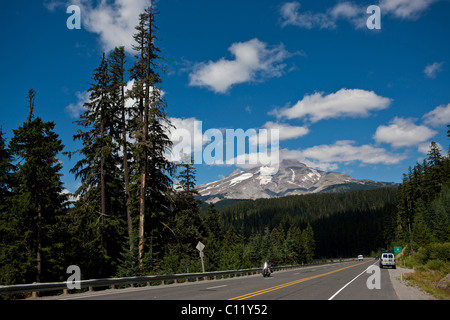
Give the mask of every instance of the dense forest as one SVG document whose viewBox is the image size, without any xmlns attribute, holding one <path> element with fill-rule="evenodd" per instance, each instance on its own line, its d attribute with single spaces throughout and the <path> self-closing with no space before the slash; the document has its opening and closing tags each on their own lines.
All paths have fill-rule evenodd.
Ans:
<svg viewBox="0 0 450 320">
<path fill-rule="evenodd" d="M 220 209 L 224 227 L 233 226 L 236 230 L 240 230 L 245 237 L 250 237 L 254 234 L 262 231 L 266 228 L 272 229 L 277 228 L 286 232 L 292 227 L 306 228 L 309 224 L 314 232 L 315 258 L 346 257 L 355 256 L 359 254 L 368 254 L 381 248 L 387 248 L 394 239 L 395 233 L 397 197 L 397 188 L 384 188 L 373 190 L 336 193 L 326 193 L 296 196 L 290 196 L 274 199 L 261 199 L 253 201 L 242 202 Z"/>
<path fill-rule="evenodd" d="M 421 249 L 433 244 L 438 244 L 446 246 L 446 252 L 443 252 L 441 256 L 446 260 L 450 260 L 450 149 L 448 155 L 443 156 L 437 144 L 432 142 L 428 153 L 428 157 L 421 163 L 417 163 L 413 168 L 409 168 L 408 173 L 404 174 L 402 183 L 399 189 L 399 198 L 397 218 L 396 240 L 408 248 L 408 252 L 415 253 Z M 450 125 L 448 125 L 448 137 L 450 137 Z"/>
<path fill-rule="evenodd" d="M 202 271 L 199 255 L 195 247 L 199 241 L 205 244 L 205 269 L 209 271 L 260 266 L 264 260 L 271 259 L 273 265 L 307 263 L 317 258 L 344 257 L 366 254 L 400 243 L 415 251 L 430 244 L 449 242 L 450 175 L 450 157 L 441 155 L 436 145 L 432 143 L 428 157 L 406 173 L 401 187 L 343 193 L 332 193 L 241 202 L 218 209 L 213 205 L 201 205 L 197 199 L 195 168 L 189 158 L 177 163 L 169 161 L 165 155 L 172 145 L 167 133 L 173 127 L 166 114 L 167 104 L 162 94 L 161 53 L 157 45 L 156 11 L 151 6 L 141 16 L 135 32 L 135 57 L 127 57 L 122 46 L 99 57 L 99 66 L 93 71 L 86 109 L 76 122 L 78 129 L 72 137 L 81 143 L 80 150 L 67 150 L 55 130 L 55 123 L 43 121 L 38 115 L 39 106 L 35 104 L 37 94 L 33 89 L 29 91 L 24 109 L 28 111 L 22 125 L 13 131 L 9 142 L 0 127 L 0 285 L 67 280 L 67 266 L 76 265 L 81 269 L 82 279 Z M 63 191 L 61 153 L 77 159 L 71 171 L 81 184 L 72 202 Z M 126 84 L 133 80 L 132 90 L 126 90 Z M 134 105 L 125 107 L 131 100 Z"/>
</svg>

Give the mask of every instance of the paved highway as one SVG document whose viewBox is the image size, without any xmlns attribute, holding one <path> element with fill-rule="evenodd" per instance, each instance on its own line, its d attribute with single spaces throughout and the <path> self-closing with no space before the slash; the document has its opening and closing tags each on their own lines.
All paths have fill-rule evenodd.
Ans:
<svg viewBox="0 0 450 320">
<path fill-rule="evenodd" d="M 237 300 L 355 300 L 394 300 L 398 299 L 391 283 L 387 269 L 379 270 L 380 289 L 369 289 L 366 284 L 369 277 L 373 278 L 375 274 L 365 272 L 370 265 L 378 265 L 374 259 L 366 259 L 362 261 L 345 262 L 329 265 L 313 266 L 297 269 L 274 272 L 271 277 L 265 278 L 260 274 L 256 275 L 225 279 L 158 286 L 89 292 L 81 294 L 52 297 L 52 299 L 65 300 Z"/>
</svg>

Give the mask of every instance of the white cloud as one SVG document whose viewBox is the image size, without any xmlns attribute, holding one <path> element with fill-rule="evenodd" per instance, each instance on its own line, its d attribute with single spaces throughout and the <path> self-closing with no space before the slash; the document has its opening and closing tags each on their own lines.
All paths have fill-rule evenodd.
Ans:
<svg viewBox="0 0 450 320">
<path fill-rule="evenodd" d="M 328 9 L 323 13 L 315 13 L 308 11 L 300 13 L 300 8 L 301 6 L 299 2 L 289 2 L 282 5 L 280 11 L 282 21 L 280 26 L 284 27 L 290 25 L 296 26 L 309 29 L 315 28 L 326 29 L 333 29 L 337 27 L 337 21 L 341 19 L 348 21 L 358 29 L 365 27 L 367 18 L 366 9 L 367 8 L 347 1 L 337 3 L 336 5 Z"/>
<path fill-rule="evenodd" d="M 318 13 L 309 11 L 301 12 L 300 8 L 301 6 L 298 1 L 284 3 L 280 8 L 281 22 L 282 27 L 291 25 L 309 29 L 315 28 L 326 29 L 333 29 L 337 27 L 338 20 L 345 20 L 354 25 L 356 29 L 365 28 L 367 19 L 369 16 L 366 12 L 368 5 L 361 5 L 348 1 L 340 2 L 324 11 Z M 416 19 L 433 3 L 440 0 L 380 0 L 379 5 L 382 14 L 389 14 L 397 18 L 408 19 Z"/>
<path fill-rule="evenodd" d="M 352 18 L 356 16 L 362 12 L 362 9 L 354 4 L 349 2 L 341 2 L 337 4 L 331 9 L 331 10 L 330 14 L 334 17 L 338 18 L 339 17 L 348 18 Z"/>
<path fill-rule="evenodd" d="M 79 201 L 80 196 L 79 195 L 77 196 L 69 190 L 67 189 L 65 189 L 61 192 L 62 194 L 67 196 L 67 201 L 70 202 L 74 202 Z"/>
<path fill-rule="evenodd" d="M 373 91 L 369 91 L 358 89 L 347 89 L 343 88 L 335 93 L 325 95 L 319 92 L 310 95 L 306 95 L 292 107 L 271 111 L 279 118 L 286 118 L 290 119 L 299 118 L 307 118 L 312 122 L 316 122 L 325 119 L 347 117 L 365 117 L 369 115 L 370 111 L 386 109 L 390 104 L 391 99 L 376 95 Z"/>
<path fill-rule="evenodd" d="M 263 127 L 270 130 L 271 129 L 279 129 L 279 137 L 280 141 L 285 140 L 297 138 L 308 134 L 309 133 L 309 129 L 305 126 L 292 126 L 288 124 L 282 124 L 270 121 L 265 123 Z"/>
<path fill-rule="evenodd" d="M 91 1 L 83 1 L 82 14 L 83 24 L 88 31 L 98 34 L 100 38 L 104 50 L 108 51 L 113 49 L 117 46 L 124 46 L 128 52 L 133 52 L 132 45 L 134 42 L 133 36 L 136 32 L 135 28 L 139 20 L 139 16 L 145 9 L 151 5 L 151 0 L 115 0 L 112 2 L 102 0 L 96 7 L 92 7 Z"/>
<path fill-rule="evenodd" d="M 427 113 L 423 116 L 424 122 L 425 123 L 434 127 L 438 127 L 450 124 L 450 103 L 446 105 L 441 105 L 437 107 L 433 110 Z"/>
<path fill-rule="evenodd" d="M 287 124 L 280 123 L 269 121 L 264 124 L 262 129 L 267 129 L 268 133 L 267 135 L 261 128 L 258 133 L 254 135 L 249 138 L 249 143 L 253 145 L 271 145 L 271 138 L 270 134 L 271 130 L 278 130 L 278 140 L 281 141 L 285 140 L 294 139 L 308 134 L 310 129 L 305 126 L 292 126 Z"/>
<path fill-rule="evenodd" d="M 125 46 L 126 51 L 133 52 L 132 45 L 134 42 L 133 36 L 136 32 L 135 28 L 138 23 L 140 14 L 151 5 L 151 0 L 114 0 L 110 1 L 104 0 L 97 1 L 96 6 L 93 5 L 93 1 L 87 0 L 74 0 L 70 1 L 50 0 L 46 0 L 44 3 L 48 10 L 53 11 L 58 7 L 66 7 L 73 4 L 80 6 L 82 23 L 81 27 L 88 31 L 99 35 L 103 50 L 108 51 L 112 50 L 116 47 Z"/>
<path fill-rule="evenodd" d="M 320 13 L 315 13 L 309 12 L 299 13 L 300 6 L 301 6 L 299 2 L 289 2 L 284 4 L 280 9 L 281 16 L 282 20 L 281 26 L 284 27 L 290 25 L 311 29 L 317 27 L 321 29 L 326 28 L 335 28 L 336 26 L 335 22 L 328 14 Z"/>
<path fill-rule="evenodd" d="M 397 117 L 395 117 L 388 126 L 381 125 L 377 129 L 373 138 L 379 143 L 388 143 L 395 147 L 399 147 L 418 146 L 433 137 L 437 132 L 423 125 L 418 125 L 414 124 L 414 119 L 408 118 L 408 119 Z"/>
<path fill-rule="evenodd" d="M 406 158 L 406 156 L 401 154 L 394 154 L 389 152 L 383 148 L 377 147 L 370 145 L 355 145 L 355 141 L 349 140 L 341 140 L 329 145 L 319 145 L 301 150 L 292 150 L 284 149 L 280 150 L 280 159 L 296 159 L 310 166 L 321 170 L 330 171 L 338 169 L 340 163 L 344 163 L 345 164 L 357 162 L 364 164 L 380 164 L 391 165 L 396 164 Z"/>
<path fill-rule="evenodd" d="M 369 165 L 383 164 L 386 165 L 394 165 L 407 158 L 404 154 L 397 154 L 389 152 L 386 149 L 367 144 L 358 146 L 354 140 L 341 140 L 329 145 L 319 145 L 301 150 L 280 149 L 277 158 L 273 157 L 267 160 L 267 155 L 258 153 L 248 154 L 243 154 L 236 157 L 235 161 L 243 169 L 260 165 L 261 161 L 248 164 L 249 159 L 264 159 L 272 166 L 276 166 L 282 159 L 295 159 L 311 167 L 326 171 L 333 171 L 338 169 L 340 164 L 359 163 Z"/>
<path fill-rule="evenodd" d="M 395 164 L 404 159 L 404 156 L 395 154 L 388 153 L 385 149 L 372 146 L 373 145 L 367 145 L 355 146 L 355 141 L 349 140 L 340 140 L 331 145 L 320 145 L 309 148 L 302 151 L 304 157 L 327 163 L 340 162 L 350 162 L 359 161 L 368 164 Z"/>
<path fill-rule="evenodd" d="M 419 17 L 422 13 L 424 11 L 432 4 L 439 0 L 381 0 L 379 4 L 382 14 L 387 13 L 393 14 L 395 17 L 405 19 L 415 19 Z"/>
<path fill-rule="evenodd" d="M 89 101 L 89 93 L 86 91 L 83 92 L 76 92 L 75 94 L 77 98 L 77 102 L 68 105 L 65 109 L 66 112 L 73 118 L 78 118 L 86 109 L 83 104 Z"/>
<path fill-rule="evenodd" d="M 333 7 L 329 11 L 329 15 L 335 20 L 342 19 L 346 20 L 355 26 L 356 29 L 366 28 L 366 23 L 368 16 L 366 12 L 367 7 L 362 6 L 349 2 L 340 2 Z"/>
<path fill-rule="evenodd" d="M 435 78 L 437 74 L 437 73 L 442 71 L 443 62 L 434 62 L 434 63 L 427 65 L 424 70 L 426 77 L 431 78 Z"/>
<path fill-rule="evenodd" d="M 283 43 L 270 49 L 267 44 L 257 39 L 253 39 L 246 42 L 239 42 L 232 44 L 229 50 L 235 57 L 234 61 L 223 58 L 217 61 L 213 61 L 198 63 L 194 66 L 193 71 L 190 75 L 190 85 L 205 87 L 218 93 L 226 93 L 233 85 L 241 83 L 259 81 L 268 78 L 281 76 L 285 65 L 281 62 L 292 55 L 285 49 Z"/>
</svg>

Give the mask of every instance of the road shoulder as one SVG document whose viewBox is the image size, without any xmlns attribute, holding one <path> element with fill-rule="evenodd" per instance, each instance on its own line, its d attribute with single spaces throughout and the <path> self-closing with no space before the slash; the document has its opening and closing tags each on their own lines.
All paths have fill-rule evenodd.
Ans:
<svg viewBox="0 0 450 320">
<path fill-rule="evenodd" d="M 415 286 L 410 286 L 404 279 L 402 282 L 402 274 L 407 273 L 413 272 L 415 270 L 398 267 L 395 269 L 389 269 L 389 274 L 391 282 L 399 300 L 437 300 L 433 296 L 423 291 Z"/>
</svg>

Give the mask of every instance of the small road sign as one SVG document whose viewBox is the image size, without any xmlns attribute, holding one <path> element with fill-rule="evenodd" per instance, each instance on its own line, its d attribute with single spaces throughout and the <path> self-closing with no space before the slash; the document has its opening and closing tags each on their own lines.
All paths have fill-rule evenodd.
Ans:
<svg viewBox="0 0 450 320">
<path fill-rule="evenodd" d="M 202 252 L 205 247 L 205 245 L 199 241 L 196 247 L 197 250 L 201 252 Z"/>
<path fill-rule="evenodd" d="M 203 255 L 204 256 L 203 250 L 205 247 L 205 245 L 199 241 L 196 247 L 197 250 L 199 251 L 201 260 L 203 274 L 205 271 L 203 259 Z"/>
</svg>

